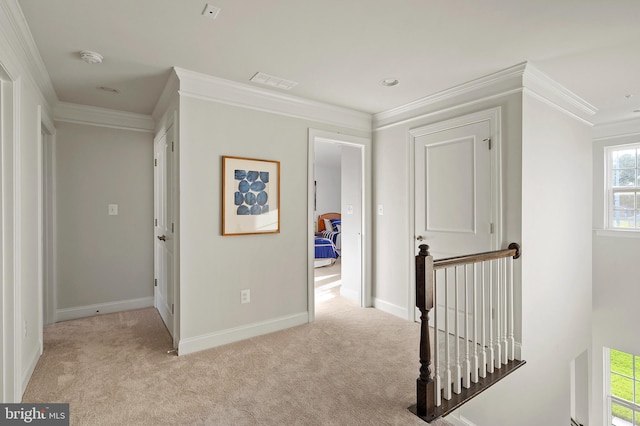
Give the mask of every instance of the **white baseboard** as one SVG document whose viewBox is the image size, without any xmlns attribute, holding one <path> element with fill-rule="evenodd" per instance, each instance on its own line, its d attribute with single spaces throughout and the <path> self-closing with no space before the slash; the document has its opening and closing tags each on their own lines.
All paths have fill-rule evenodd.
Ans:
<svg viewBox="0 0 640 426">
<path fill-rule="evenodd" d="M 20 399 L 22 399 L 22 395 L 23 395 L 29 382 L 36 367 L 38 361 L 42 352 L 39 346 L 37 351 L 34 351 L 26 367 L 27 367 L 23 372 L 22 378 Z"/>
<path fill-rule="evenodd" d="M 154 307 L 154 300 L 153 296 L 114 302 L 103 303 L 56 310 L 56 321 L 64 321 L 88 317 L 96 315 L 119 312 L 129 310 L 150 307 Z"/>
<path fill-rule="evenodd" d="M 378 309 L 382 311 L 404 319 L 408 319 L 408 313 L 406 308 L 385 301 L 374 297 L 374 308 Z"/>
<path fill-rule="evenodd" d="M 343 284 L 340 288 L 340 296 L 360 304 L 360 295 L 358 291 L 357 290 L 347 289 Z"/>
<path fill-rule="evenodd" d="M 270 333 L 305 324 L 309 322 L 309 316 L 308 312 L 300 313 L 242 326 L 180 340 L 178 347 L 178 354 L 183 355 L 207 349 Z"/>
<path fill-rule="evenodd" d="M 461 415 L 460 415 L 458 410 L 456 410 L 449 415 L 443 418 L 447 421 L 455 426 L 476 426 L 476 424 L 475 424 L 468 419 Z"/>
</svg>

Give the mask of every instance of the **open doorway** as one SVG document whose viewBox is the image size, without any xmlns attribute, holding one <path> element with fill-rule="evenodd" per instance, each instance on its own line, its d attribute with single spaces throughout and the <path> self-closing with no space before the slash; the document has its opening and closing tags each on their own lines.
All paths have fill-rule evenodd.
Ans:
<svg viewBox="0 0 640 426">
<path fill-rule="evenodd" d="M 352 301 L 362 307 L 370 306 L 369 262 L 370 244 L 367 238 L 370 219 L 369 211 L 365 207 L 370 195 L 368 165 L 370 161 L 368 139 L 309 129 L 309 266 L 309 320 L 314 321 L 316 303 L 339 296 Z M 332 256 L 326 254 L 332 251 L 336 253 Z M 325 238 L 317 243 L 317 237 Z M 324 246 L 316 249 L 317 245 Z"/>
</svg>

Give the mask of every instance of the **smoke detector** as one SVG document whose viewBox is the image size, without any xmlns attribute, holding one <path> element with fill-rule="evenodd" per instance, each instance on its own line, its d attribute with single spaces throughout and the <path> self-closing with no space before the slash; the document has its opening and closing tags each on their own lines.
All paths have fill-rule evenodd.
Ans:
<svg viewBox="0 0 640 426">
<path fill-rule="evenodd" d="M 86 50 L 82 50 L 81 52 L 80 50 L 80 58 L 87 63 L 92 64 L 98 64 L 102 63 L 103 59 L 103 56 L 96 52 Z"/>
<path fill-rule="evenodd" d="M 221 10 L 219 7 L 214 6 L 210 4 L 206 4 L 204 9 L 202 13 L 203 16 L 207 16 L 211 18 L 212 19 L 216 19 Z"/>
</svg>

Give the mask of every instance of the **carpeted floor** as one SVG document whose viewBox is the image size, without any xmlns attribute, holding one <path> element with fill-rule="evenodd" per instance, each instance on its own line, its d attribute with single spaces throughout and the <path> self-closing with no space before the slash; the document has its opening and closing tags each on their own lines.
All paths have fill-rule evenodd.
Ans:
<svg viewBox="0 0 640 426">
<path fill-rule="evenodd" d="M 46 327 L 44 351 L 25 393 L 23 402 L 69 402 L 72 425 L 427 425 L 406 409 L 414 402 L 418 360 L 419 326 L 374 309 L 361 309 L 332 293 L 318 304 L 314 323 L 192 354 L 178 357 L 167 352 L 171 347 L 171 339 L 155 309 L 151 308 L 64 322 Z M 440 420 L 432 425 L 442 426 L 450 424 Z"/>
</svg>

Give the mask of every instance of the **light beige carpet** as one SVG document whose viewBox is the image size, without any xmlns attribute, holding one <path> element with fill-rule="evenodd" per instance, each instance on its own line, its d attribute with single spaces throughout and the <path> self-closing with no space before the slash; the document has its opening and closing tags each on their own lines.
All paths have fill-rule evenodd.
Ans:
<svg viewBox="0 0 640 426">
<path fill-rule="evenodd" d="M 374 309 L 361 309 L 339 297 L 332 297 L 317 306 L 317 319 L 314 323 L 192 354 L 178 357 L 167 353 L 171 345 L 170 337 L 156 311 L 151 308 L 64 322 L 46 327 L 44 352 L 24 395 L 24 402 L 69 402 L 72 425 L 422 425 L 427 425 L 406 409 L 415 399 L 415 380 L 419 369 L 418 356 L 419 326 Z M 449 425 L 446 421 L 440 420 L 433 425 Z"/>
</svg>

